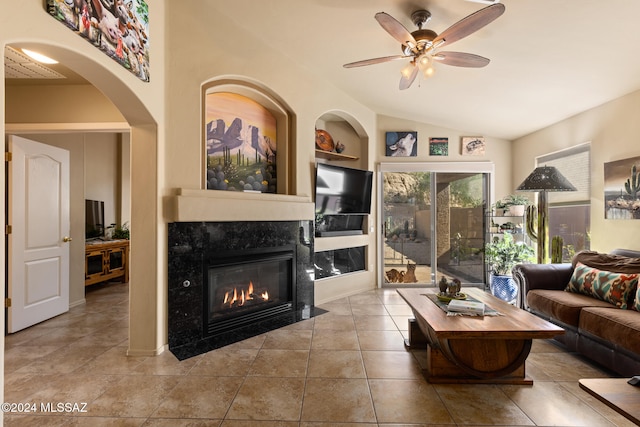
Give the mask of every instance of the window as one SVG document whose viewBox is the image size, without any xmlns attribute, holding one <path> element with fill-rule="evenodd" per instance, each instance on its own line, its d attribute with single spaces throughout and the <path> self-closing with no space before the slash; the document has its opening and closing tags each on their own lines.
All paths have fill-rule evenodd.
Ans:
<svg viewBox="0 0 640 427">
<path fill-rule="evenodd" d="M 541 156 L 536 159 L 536 166 L 554 166 L 564 175 L 566 179 L 578 189 L 574 192 L 548 192 L 549 224 L 549 245 L 555 235 L 563 238 L 563 262 L 569 262 L 575 253 L 590 248 L 590 150 L 590 143 L 585 143 L 567 149 Z M 548 253 L 552 253 L 550 247 Z"/>
</svg>

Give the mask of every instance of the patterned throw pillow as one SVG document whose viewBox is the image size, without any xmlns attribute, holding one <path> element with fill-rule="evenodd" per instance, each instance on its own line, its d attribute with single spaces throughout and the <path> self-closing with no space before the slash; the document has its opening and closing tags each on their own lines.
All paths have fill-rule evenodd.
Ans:
<svg viewBox="0 0 640 427">
<path fill-rule="evenodd" d="M 579 293 L 593 297 L 610 303 L 621 309 L 626 309 L 628 298 L 631 292 L 636 292 L 638 283 L 638 278 L 639 274 L 614 273 L 590 267 L 578 262 L 568 285 L 565 290 L 571 292 Z M 636 305 L 638 304 L 636 297 Z"/>
<path fill-rule="evenodd" d="M 630 308 L 636 311 L 640 311 L 640 286 L 636 286 L 638 287 L 633 291 L 633 295 L 631 295 L 632 298 L 629 303 L 630 304 Z"/>
</svg>

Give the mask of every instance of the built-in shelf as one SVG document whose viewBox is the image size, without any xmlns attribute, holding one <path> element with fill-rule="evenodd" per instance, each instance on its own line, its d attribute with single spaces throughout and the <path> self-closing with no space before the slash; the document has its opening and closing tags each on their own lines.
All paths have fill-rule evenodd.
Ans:
<svg viewBox="0 0 640 427">
<path fill-rule="evenodd" d="M 359 157 L 355 156 L 347 155 L 339 153 L 334 152 L 330 152 L 322 150 L 316 149 L 315 152 L 317 158 L 323 158 L 329 160 L 350 160 L 354 161 L 359 159 Z"/>
<path fill-rule="evenodd" d="M 354 236 L 348 236 L 316 237 L 315 242 L 315 251 L 319 252 L 344 248 L 368 245 L 370 237 L 366 233 Z"/>
</svg>

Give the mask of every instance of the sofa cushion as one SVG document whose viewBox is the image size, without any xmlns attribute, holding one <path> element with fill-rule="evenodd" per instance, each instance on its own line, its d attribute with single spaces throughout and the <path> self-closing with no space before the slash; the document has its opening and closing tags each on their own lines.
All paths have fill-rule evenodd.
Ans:
<svg viewBox="0 0 640 427">
<path fill-rule="evenodd" d="M 574 269 L 579 262 L 585 265 L 599 269 L 619 273 L 640 273 L 640 258 L 635 258 L 624 256 L 617 254 L 609 254 L 592 251 L 582 251 L 573 256 L 572 263 Z M 626 251 L 625 254 L 633 254 L 636 252 L 630 251 Z"/>
<path fill-rule="evenodd" d="M 619 310 L 614 308 L 592 307 L 585 307 L 580 314 L 579 329 L 625 349 L 640 355 L 640 340 L 636 338 L 640 337 L 640 313 L 630 310 Z"/>
<path fill-rule="evenodd" d="M 583 307 L 596 306 L 594 307 L 612 308 L 611 304 L 582 294 L 566 292 L 562 290 L 555 290 L 533 289 L 527 293 L 527 303 L 530 309 L 535 312 L 577 328 L 579 323 L 580 311 Z"/>
<path fill-rule="evenodd" d="M 600 270 L 596 268 L 587 266 L 578 261 L 575 267 L 574 271 L 566 290 L 572 292 L 584 294 L 612 304 L 621 309 L 626 309 L 628 304 L 629 296 L 636 292 L 636 288 L 638 283 L 638 274 L 624 273 L 616 273 L 609 271 Z"/>
</svg>

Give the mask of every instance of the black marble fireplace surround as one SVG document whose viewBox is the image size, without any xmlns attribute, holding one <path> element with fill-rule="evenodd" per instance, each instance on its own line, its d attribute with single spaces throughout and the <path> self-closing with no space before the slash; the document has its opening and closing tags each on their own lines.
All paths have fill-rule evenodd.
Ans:
<svg viewBox="0 0 640 427">
<path fill-rule="evenodd" d="M 312 221 L 242 221 L 238 222 L 178 222 L 169 224 L 168 233 L 168 339 L 170 351 L 181 360 L 312 317 L 323 311 L 314 308 L 314 234 Z M 242 323 L 234 327 L 216 328 L 207 323 L 207 298 L 209 274 L 209 268 L 221 262 L 250 254 L 248 260 L 255 254 L 292 253 L 292 279 L 294 288 L 291 293 L 293 297 L 288 310 L 286 304 L 265 315 L 258 316 L 255 321 Z"/>
</svg>

